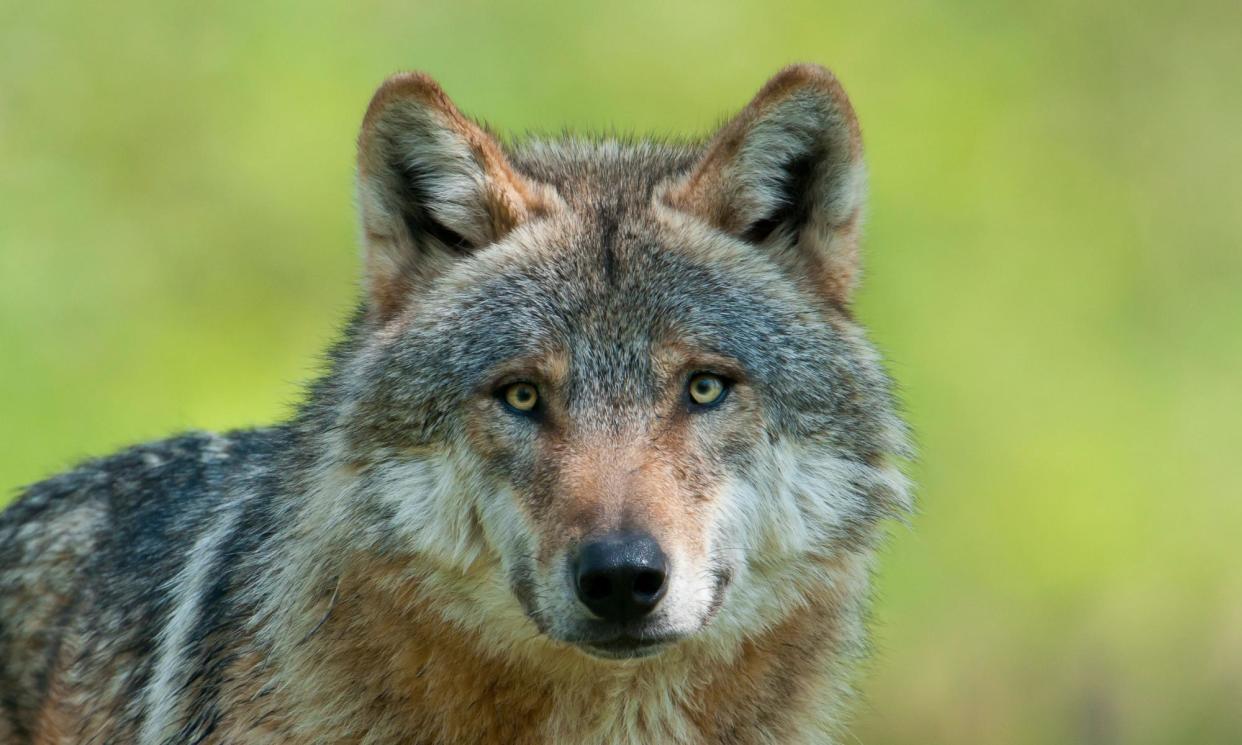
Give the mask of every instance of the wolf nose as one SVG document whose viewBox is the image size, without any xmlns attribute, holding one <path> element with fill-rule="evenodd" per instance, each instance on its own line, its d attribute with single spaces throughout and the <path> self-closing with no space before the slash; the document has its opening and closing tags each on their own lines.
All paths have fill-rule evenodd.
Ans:
<svg viewBox="0 0 1242 745">
<path fill-rule="evenodd" d="M 576 594 L 580 601 L 595 614 L 606 621 L 623 622 L 634 620 L 646 615 L 654 609 L 663 596 L 667 587 L 667 564 L 665 556 L 657 542 L 650 536 L 643 534 L 615 534 L 591 541 L 580 548 L 575 561 L 574 575 Z"/>
</svg>

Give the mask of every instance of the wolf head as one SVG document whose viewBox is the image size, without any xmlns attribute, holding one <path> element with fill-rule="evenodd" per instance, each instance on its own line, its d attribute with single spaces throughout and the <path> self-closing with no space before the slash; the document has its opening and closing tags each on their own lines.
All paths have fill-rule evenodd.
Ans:
<svg viewBox="0 0 1242 745">
<path fill-rule="evenodd" d="M 359 136 L 358 193 L 365 258 L 366 306 L 341 364 L 332 422 L 340 459 L 352 468 L 350 519 L 358 543 L 377 555 L 414 557 L 467 615 L 496 627 L 511 623 L 602 658 L 648 656 L 688 638 L 737 638 L 774 622 L 816 590 L 831 590 L 833 561 L 866 549 L 876 521 L 905 508 L 906 487 L 889 458 L 905 448 L 886 377 L 848 309 L 856 280 L 865 177 L 858 123 L 840 84 L 822 67 L 794 66 L 780 72 L 708 142 L 690 145 L 574 139 L 505 145 L 460 112 L 431 79 L 414 73 L 392 77 L 374 94 Z"/>
</svg>

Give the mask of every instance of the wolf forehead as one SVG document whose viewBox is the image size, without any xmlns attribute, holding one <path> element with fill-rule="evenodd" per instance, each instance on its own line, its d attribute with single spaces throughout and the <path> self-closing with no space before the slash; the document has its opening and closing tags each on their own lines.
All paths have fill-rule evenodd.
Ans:
<svg viewBox="0 0 1242 745">
<path fill-rule="evenodd" d="M 407 413 L 458 406 L 515 364 L 554 358 L 562 363 L 565 400 L 582 410 L 656 403 L 668 387 L 656 358 L 658 351 L 675 346 L 688 363 L 706 359 L 731 361 L 771 407 L 771 417 L 796 433 L 836 432 L 874 384 L 844 328 L 846 316 L 818 302 L 753 247 L 719 238 L 711 241 L 659 218 L 658 190 L 686 171 L 701 153 L 697 146 L 634 142 L 572 140 L 565 142 L 536 141 L 509 150 L 511 162 L 522 174 L 554 188 L 566 204 L 557 213 L 490 247 L 465 253 L 429 286 L 419 288 L 367 373 L 377 381 L 371 395 L 384 398 L 399 390 L 416 391 L 423 403 L 372 400 L 371 410 Z"/>
<path fill-rule="evenodd" d="M 392 433 L 406 428 L 418 442 L 439 437 L 461 407 L 503 384 L 500 376 L 558 368 L 551 385 L 567 418 L 584 422 L 636 408 L 654 413 L 676 383 L 666 353 L 675 346 L 685 363 L 736 376 L 772 434 L 820 435 L 856 449 L 883 451 L 880 420 L 891 421 L 886 376 L 848 310 L 858 271 L 857 240 L 866 182 L 857 123 L 847 98 L 829 71 L 809 64 L 785 68 L 735 117 L 704 143 L 564 137 L 506 144 L 458 110 L 434 81 L 416 72 L 390 77 L 371 100 L 359 137 L 358 193 L 365 259 L 366 305 L 351 336 L 362 343 L 342 350 L 348 364 L 346 424 Z"/>
</svg>

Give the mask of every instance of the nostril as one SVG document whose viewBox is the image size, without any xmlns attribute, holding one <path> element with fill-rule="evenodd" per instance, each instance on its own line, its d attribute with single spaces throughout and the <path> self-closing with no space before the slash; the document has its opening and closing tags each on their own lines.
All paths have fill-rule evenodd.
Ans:
<svg viewBox="0 0 1242 745">
<path fill-rule="evenodd" d="M 598 574 L 590 574 L 579 577 L 578 585 L 579 593 L 583 598 L 597 601 L 608 599 L 613 593 L 612 583 L 606 575 Z"/>
<path fill-rule="evenodd" d="M 650 601 L 655 598 L 663 589 L 665 581 L 665 576 L 663 572 L 656 570 L 640 571 L 636 576 L 633 583 L 633 593 L 637 599 Z"/>
</svg>

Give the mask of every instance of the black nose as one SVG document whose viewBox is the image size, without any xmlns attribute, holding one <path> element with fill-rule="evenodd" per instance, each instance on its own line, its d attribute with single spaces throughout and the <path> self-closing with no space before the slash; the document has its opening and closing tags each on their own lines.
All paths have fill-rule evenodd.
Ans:
<svg viewBox="0 0 1242 745">
<path fill-rule="evenodd" d="M 574 579 L 577 596 L 594 614 L 607 621 L 622 622 L 634 620 L 650 613 L 664 595 L 667 585 L 667 566 L 666 559 L 657 542 L 650 536 L 643 534 L 616 534 L 593 540 L 583 545 L 577 555 L 574 570 Z"/>
</svg>

